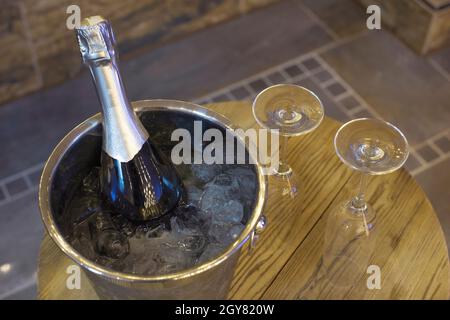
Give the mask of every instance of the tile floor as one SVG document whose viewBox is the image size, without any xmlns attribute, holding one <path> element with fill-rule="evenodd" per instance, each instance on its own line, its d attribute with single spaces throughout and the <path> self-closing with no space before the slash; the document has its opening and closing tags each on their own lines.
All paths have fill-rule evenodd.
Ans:
<svg viewBox="0 0 450 320">
<path fill-rule="evenodd" d="M 412 153 L 406 167 L 422 186 L 436 210 L 450 244 L 450 49 L 445 49 L 424 57 L 418 56 L 386 31 L 368 31 L 365 27 L 365 11 L 352 0 L 286 0 L 278 4 L 195 34 L 122 63 L 122 70 L 131 100 L 147 98 L 177 98 L 202 103 L 235 99 L 250 100 L 264 87 L 280 82 L 300 84 L 316 92 L 323 102 L 328 115 L 341 121 L 364 116 L 382 117 L 398 125 L 406 134 L 412 145 Z M 55 87 L 7 104 L 0 107 L 0 139 L 3 151 L 0 155 L 0 268 L 0 298 L 13 299 L 34 298 L 36 294 L 35 279 L 37 253 L 43 230 L 37 206 L 37 186 L 43 163 L 55 145 L 69 129 L 98 110 L 97 100 L 88 75 L 85 71 L 77 78 Z"/>
</svg>

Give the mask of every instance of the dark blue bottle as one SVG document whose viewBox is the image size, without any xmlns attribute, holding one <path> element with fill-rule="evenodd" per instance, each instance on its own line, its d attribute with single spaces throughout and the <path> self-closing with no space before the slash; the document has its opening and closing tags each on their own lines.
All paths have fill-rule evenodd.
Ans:
<svg viewBox="0 0 450 320">
<path fill-rule="evenodd" d="M 113 33 L 109 21 L 97 16 L 85 19 L 80 27 L 76 31 L 84 64 L 89 66 L 103 111 L 103 142 L 102 149 L 100 183 L 102 195 L 114 210 L 135 221 L 144 221 L 157 218 L 167 213 L 177 205 L 181 198 L 183 189 L 181 181 L 170 160 L 163 155 L 150 141 L 148 133 L 133 110 L 127 98 L 121 79 L 118 67 Z"/>
</svg>

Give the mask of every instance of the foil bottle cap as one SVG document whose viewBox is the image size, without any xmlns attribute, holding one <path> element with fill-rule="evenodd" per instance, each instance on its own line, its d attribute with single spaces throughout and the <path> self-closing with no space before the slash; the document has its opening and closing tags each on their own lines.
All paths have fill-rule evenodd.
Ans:
<svg viewBox="0 0 450 320">
<path fill-rule="evenodd" d="M 148 133 L 134 112 L 126 95 L 125 91 L 120 75 L 118 65 L 118 57 L 116 47 L 116 43 L 111 25 L 108 21 L 100 16 L 93 16 L 83 20 L 79 28 L 75 30 L 83 61 L 90 69 L 102 108 L 103 112 L 103 150 L 112 158 L 122 162 L 127 162 L 133 159 L 140 150 L 148 138 Z"/>
<path fill-rule="evenodd" d="M 92 16 L 94 17 L 85 18 L 82 22 L 79 28 L 75 29 L 76 34 L 83 62 L 87 64 L 100 62 L 105 60 L 110 61 L 115 63 L 117 58 L 117 53 L 115 48 L 116 44 L 115 38 L 112 29 L 111 25 L 107 20 L 100 16 Z"/>
</svg>

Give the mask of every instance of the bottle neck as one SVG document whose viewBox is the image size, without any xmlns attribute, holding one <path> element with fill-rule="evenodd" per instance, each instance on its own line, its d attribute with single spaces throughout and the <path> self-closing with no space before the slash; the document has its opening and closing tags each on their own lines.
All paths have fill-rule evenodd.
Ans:
<svg viewBox="0 0 450 320">
<path fill-rule="evenodd" d="M 141 150 L 142 146 L 148 139 L 148 134 L 133 110 L 127 98 L 117 65 L 114 60 L 112 60 L 88 64 L 90 69 L 102 108 L 103 114 L 103 150 L 112 158 L 123 162 L 127 162 L 133 159 L 136 154 Z"/>
</svg>

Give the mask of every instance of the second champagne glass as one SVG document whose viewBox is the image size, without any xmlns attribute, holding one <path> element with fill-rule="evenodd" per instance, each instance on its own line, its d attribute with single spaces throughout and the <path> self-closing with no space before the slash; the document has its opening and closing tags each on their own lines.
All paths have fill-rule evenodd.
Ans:
<svg viewBox="0 0 450 320">
<path fill-rule="evenodd" d="M 279 165 L 277 169 L 273 173 L 276 179 L 276 185 L 271 187 L 275 188 L 280 195 L 294 198 L 298 192 L 298 183 L 292 167 L 287 162 L 287 142 L 290 137 L 303 135 L 312 131 L 318 127 L 323 119 L 324 115 L 324 110 L 320 99 L 311 91 L 301 86 L 289 84 L 279 84 L 267 88 L 257 95 L 253 104 L 253 113 L 256 120 L 261 126 L 277 133 L 280 135 Z"/>
<path fill-rule="evenodd" d="M 401 131 L 391 124 L 382 120 L 369 118 L 360 118 L 346 123 L 337 132 L 334 141 L 335 149 L 338 156 L 343 163 L 360 173 L 359 189 L 354 197 L 333 208 L 328 217 L 325 231 L 323 265 L 327 280 L 333 284 L 334 289 L 355 286 L 357 281 L 365 277 L 371 255 L 376 246 L 375 212 L 372 206 L 366 202 L 365 194 L 369 175 L 380 175 L 390 173 L 400 168 L 406 161 L 409 153 L 407 140 Z"/>
</svg>

